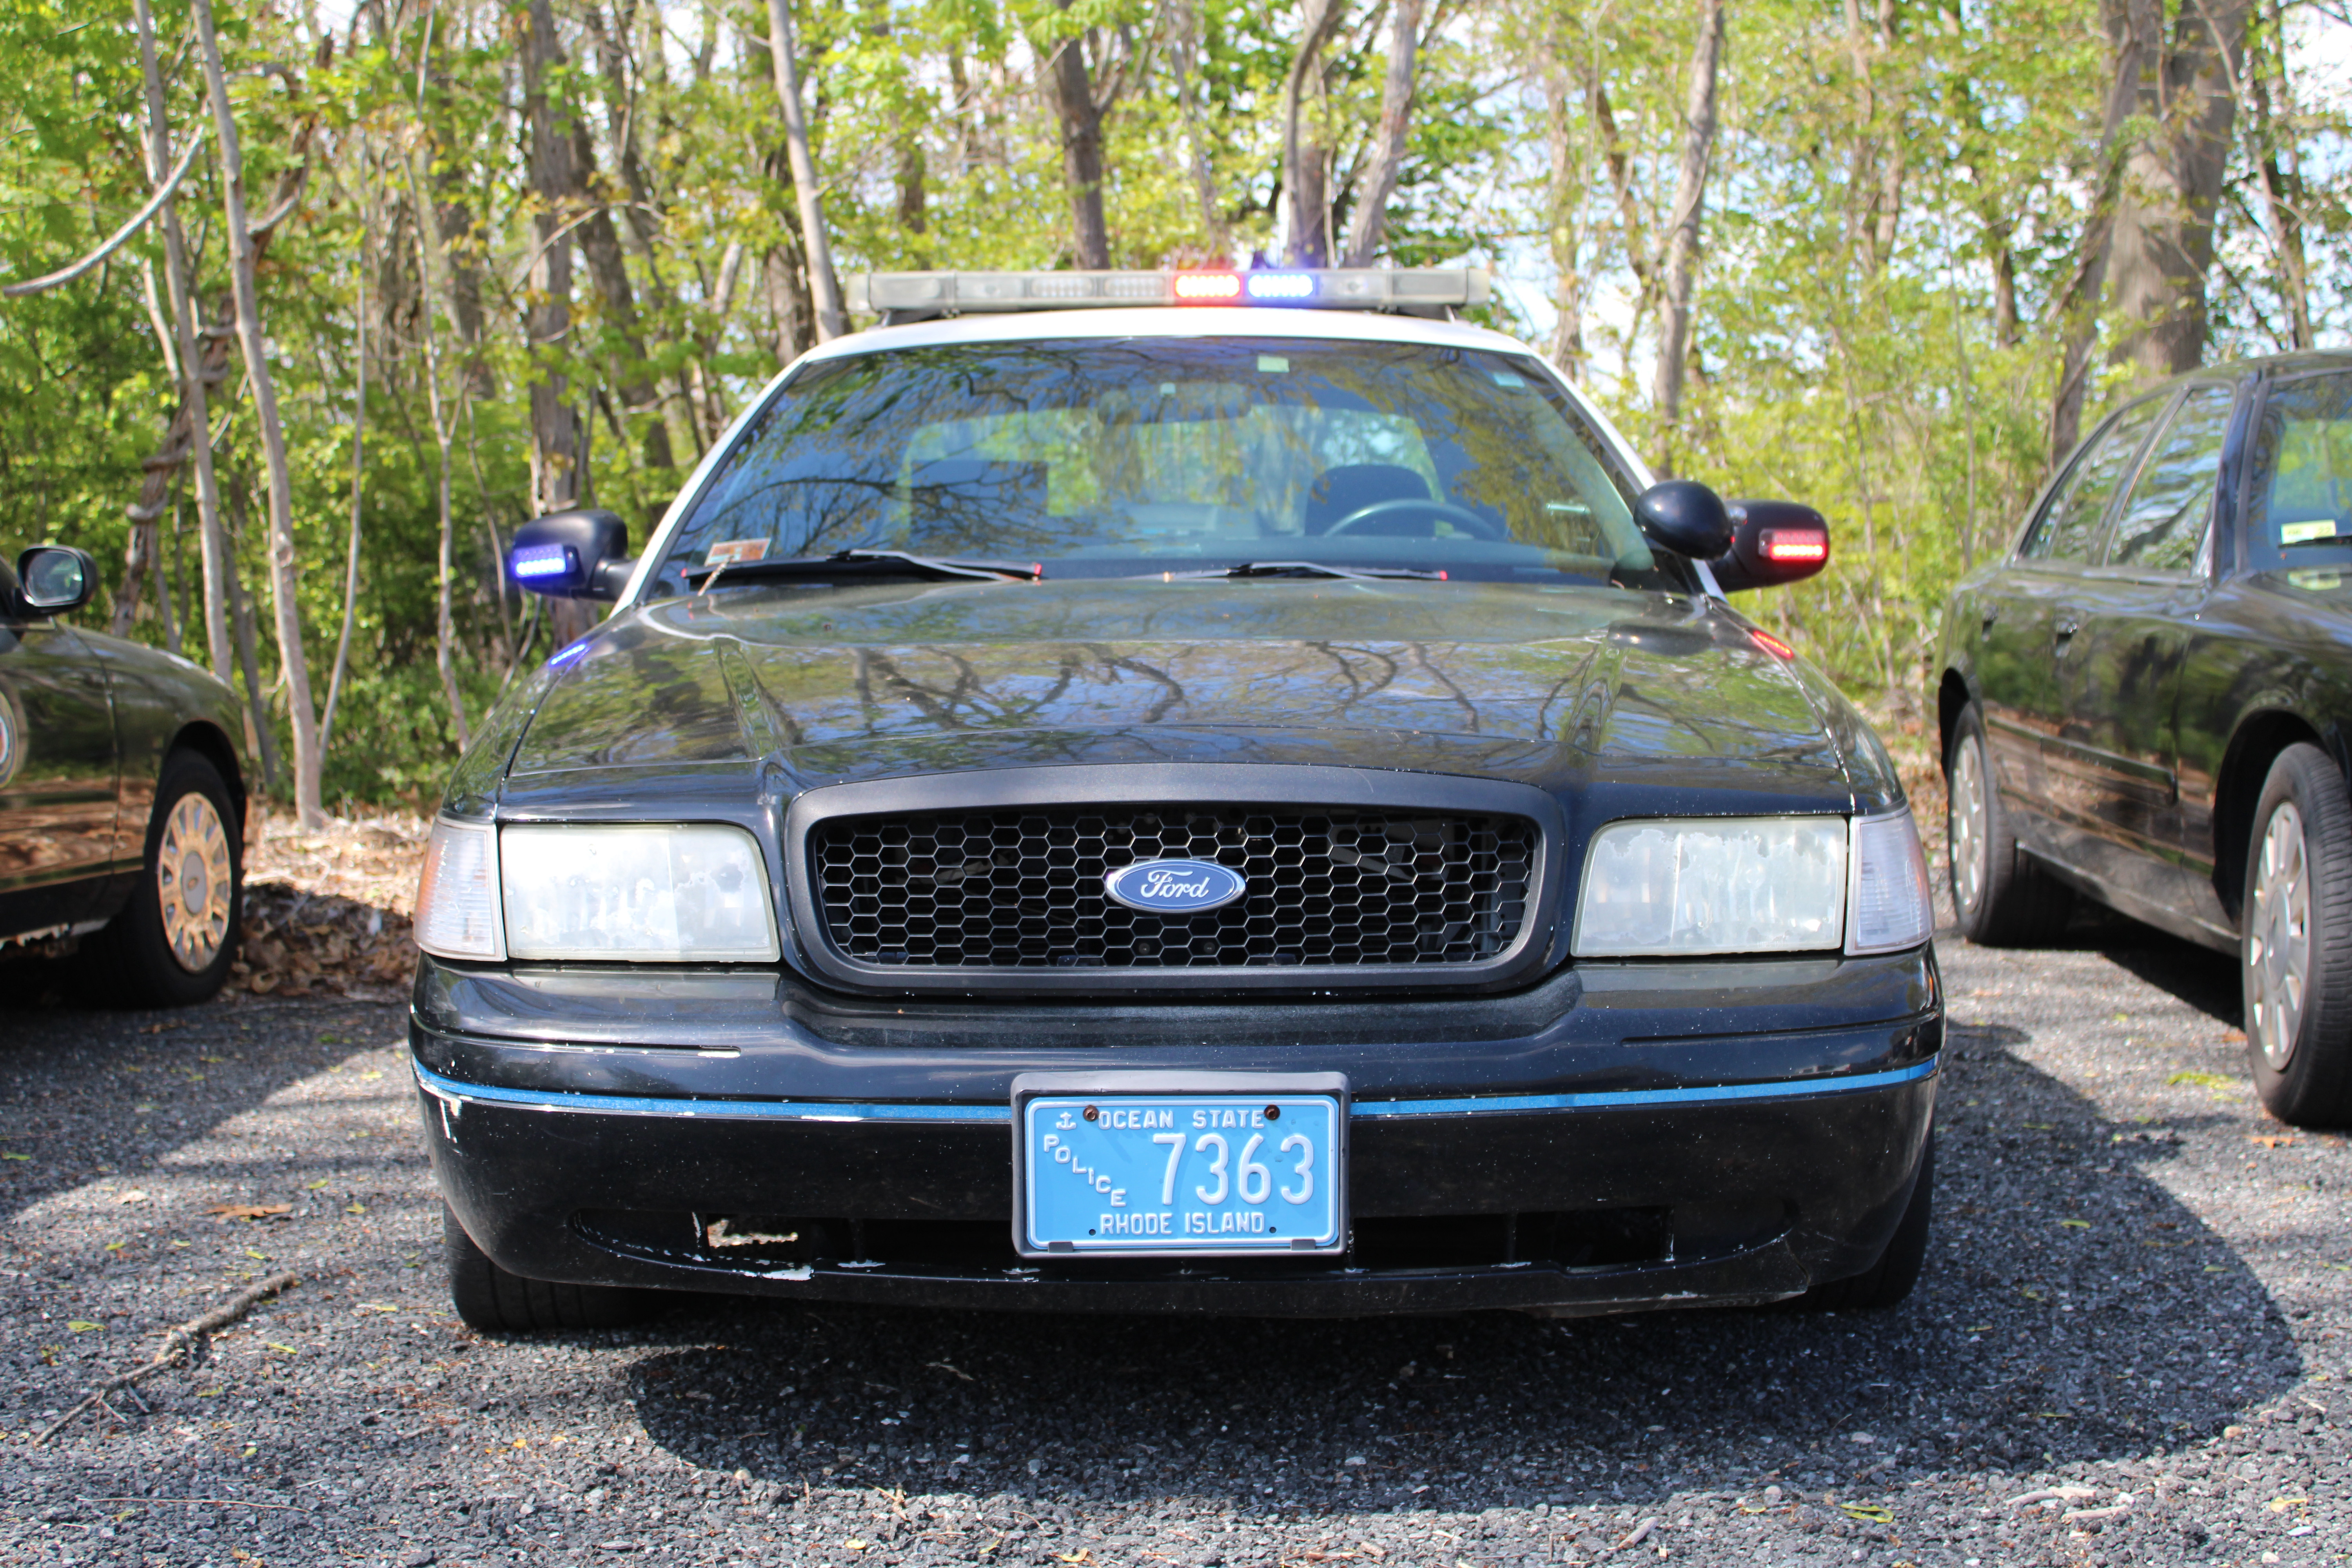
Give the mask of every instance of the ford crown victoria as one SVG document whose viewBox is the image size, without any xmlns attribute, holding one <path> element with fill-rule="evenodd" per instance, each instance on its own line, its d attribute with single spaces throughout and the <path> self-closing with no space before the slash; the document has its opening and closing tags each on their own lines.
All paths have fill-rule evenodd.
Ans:
<svg viewBox="0 0 2352 1568">
<path fill-rule="evenodd" d="M 1503 1308 L 1560 1315 L 1784 1300 L 1886 1306 L 1910 1289 L 1926 1242 L 1941 1008 L 1918 837 L 1885 751 L 1838 691 L 1724 596 L 1820 569 L 1830 542 L 1817 512 L 1652 478 L 1602 416 L 1521 343 L 1452 318 L 1484 294 L 1483 274 L 1372 271 L 878 276 L 857 286 L 883 324 L 814 350 L 778 378 L 694 477 L 636 557 L 611 513 L 566 512 L 520 531 L 511 569 L 530 587 L 616 604 L 502 707 L 450 780 L 420 892 L 412 1050 L 462 1315 L 509 1331 L 619 1321 L 663 1289 L 1054 1310 L 1339 1314 Z"/>
</svg>

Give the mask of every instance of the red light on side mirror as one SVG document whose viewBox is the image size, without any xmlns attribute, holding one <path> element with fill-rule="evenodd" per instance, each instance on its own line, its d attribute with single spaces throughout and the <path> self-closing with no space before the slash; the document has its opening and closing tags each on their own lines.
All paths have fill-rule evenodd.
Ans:
<svg viewBox="0 0 2352 1568">
<path fill-rule="evenodd" d="M 1811 531 L 1765 530 L 1759 536 L 1760 552 L 1766 560 L 1777 563 L 1825 562 L 1828 556 L 1828 542 L 1826 534 Z"/>
</svg>

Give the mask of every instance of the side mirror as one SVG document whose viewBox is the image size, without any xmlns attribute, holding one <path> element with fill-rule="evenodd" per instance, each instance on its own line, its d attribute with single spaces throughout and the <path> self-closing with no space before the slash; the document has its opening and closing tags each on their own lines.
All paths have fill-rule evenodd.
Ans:
<svg viewBox="0 0 2352 1568">
<path fill-rule="evenodd" d="M 1827 563 L 1830 552 L 1828 523 L 1820 511 L 1799 503 L 1773 500 L 1734 500 L 1727 510 L 1733 524 L 1732 543 L 1709 567 L 1726 593 L 1795 582 L 1818 574 Z"/>
<path fill-rule="evenodd" d="M 1706 486 L 1693 480 L 1671 479 L 1654 485 L 1636 500 L 1633 512 L 1643 533 L 1653 542 L 1690 558 L 1711 561 L 1724 552 L 1731 544 L 1732 530 L 1723 501 Z"/>
<path fill-rule="evenodd" d="M 80 549 L 60 546 L 37 546 L 23 552 L 17 559 L 18 598 L 23 608 L 34 616 L 47 616 L 68 613 L 88 604 L 97 589 L 98 574 L 93 558 Z"/>
<path fill-rule="evenodd" d="M 509 559 L 509 574 L 520 587 L 554 597 L 612 600 L 618 597 L 636 563 L 628 553 L 627 526 L 618 515 L 601 509 L 582 509 L 550 514 L 527 522 L 517 531 Z"/>
</svg>

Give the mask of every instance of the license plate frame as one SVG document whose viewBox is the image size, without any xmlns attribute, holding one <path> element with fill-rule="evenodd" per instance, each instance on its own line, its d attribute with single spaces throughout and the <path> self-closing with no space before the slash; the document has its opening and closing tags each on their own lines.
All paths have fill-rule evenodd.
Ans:
<svg viewBox="0 0 2352 1568">
<path fill-rule="evenodd" d="M 1013 1232 L 1015 1248 L 1024 1258 L 1069 1260 L 1080 1258 L 1331 1257 L 1347 1251 L 1349 1087 L 1344 1073 L 1104 1072 L 1022 1074 L 1012 1084 Z M 1236 1167 L 1250 1135 L 1263 1139 L 1259 1159 L 1273 1173 L 1265 1200 L 1255 1205 L 1243 1202 L 1238 1172 L 1226 1179 L 1224 1198 L 1217 1205 L 1196 1203 L 1195 1163 L 1209 1168 L 1208 1152 L 1194 1149 L 1201 1132 L 1183 1116 L 1182 1187 L 1177 1203 L 1162 1205 L 1152 1192 L 1139 1192 L 1128 1212 L 1165 1215 L 1166 1232 L 1134 1237 L 1078 1235 L 1068 1194 L 1048 1193 L 1045 1215 L 1039 1215 L 1039 1177 L 1088 1161 L 1076 1152 L 1066 1165 L 1039 1156 L 1050 1125 L 1032 1125 L 1033 1109 L 1043 1118 L 1090 1101 L 1106 1110 L 1232 1110 L 1255 1119 L 1226 1144 Z M 1181 1215 L 1209 1213 L 1265 1215 L 1270 1208 L 1289 1223 L 1255 1230 L 1186 1234 Z M 1273 1157 L 1294 1131 L 1305 1131 L 1313 1151 L 1315 1183 L 1295 1210 L 1280 1195 L 1297 1187 L 1296 1153 Z M 1098 1121 L 1074 1120 L 1072 1148 L 1087 1140 L 1124 1169 L 1136 1165 L 1136 1152 L 1107 1142 L 1115 1131 Z M 1298 1108 L 1290 1129 L 1263 1121 L 1264 1107 Z M 1142 1141 L 1153 1163 L 1152 1179 L 1166 1173 L 1160 1150 Z M 1149 1127 L 1118 1128 L 1149 1140 Z M 1131 1180 L 1118 1190 L 1147 1185 Z M 1108 1205 L 1107 1195 L 1086 1200 Z"/>
</svg>

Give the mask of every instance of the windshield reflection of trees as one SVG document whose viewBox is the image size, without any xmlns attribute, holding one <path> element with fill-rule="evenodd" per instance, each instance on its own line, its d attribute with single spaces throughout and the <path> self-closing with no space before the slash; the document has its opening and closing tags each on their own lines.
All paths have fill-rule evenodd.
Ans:
<svg viewBox="0 0 2352 1568">
<path fill-rule="evenodd" d="M 1241 559 L 1261 554 L 1270 540 L 1293 555 L 1309 539 L 1305 500 L 1318 476 L 1344 468 L 1382 467 L 1417 477 L 1426 495 L 1484 517 L 1540 565 L 1550 552 L 1578 556 L 1601 574 L 1649 572 L 1654 563 L 1630 519 L 1630 485 L 1598 438 L 1538 371 L 1500 354 L 1411 345 L 1299 341 L 1169 341 L 960 345 L 897 351 L 811 367 L 749 432 L 673 542 L 658 581 L 671 594 L 716 543 L 759 540 L 770 556 L 814 556 L 854 546 L 1018 559 L 1128 552 Z M 1420 552 L 1447 536 L 1433 515 Z"/>
</svg>

